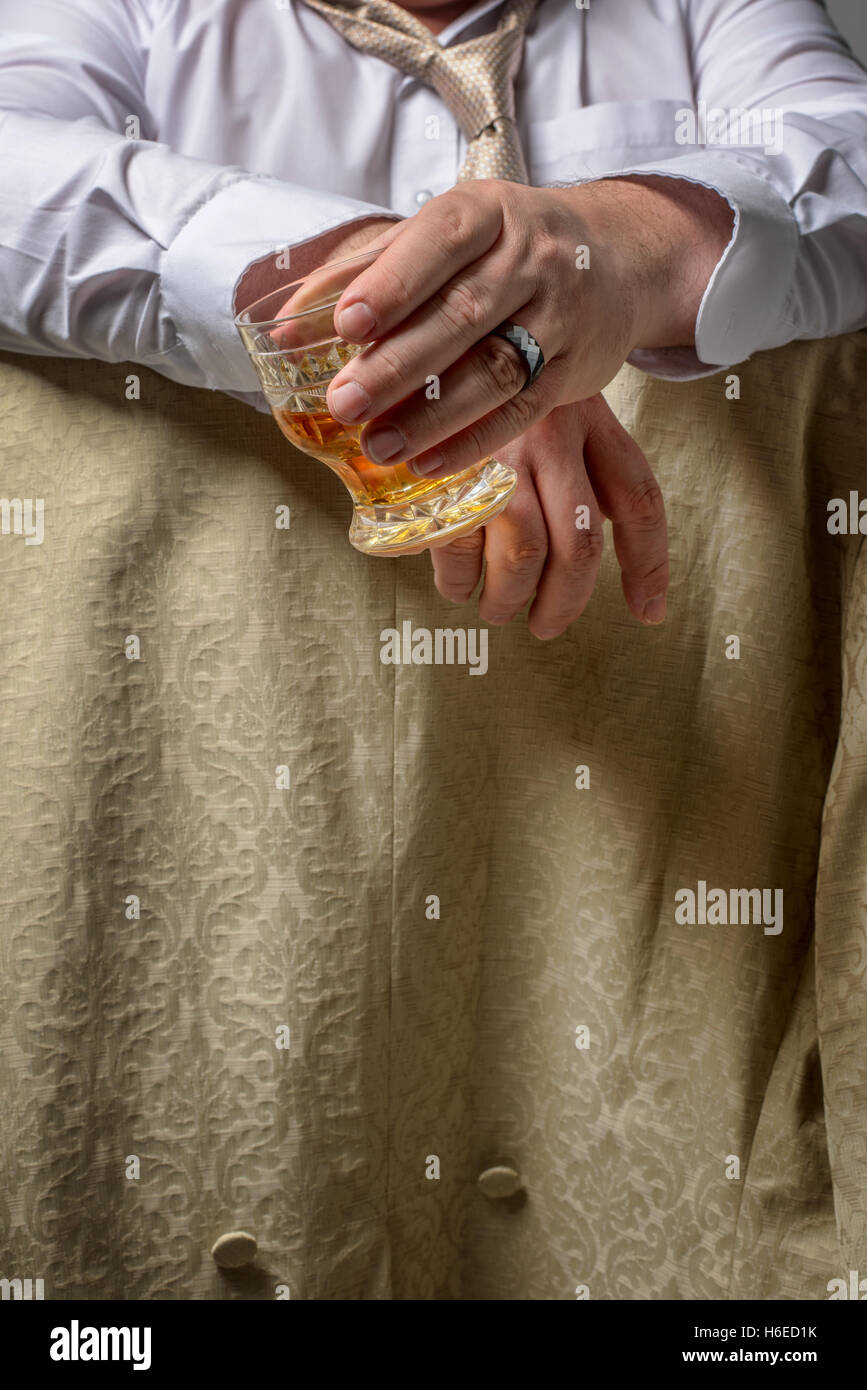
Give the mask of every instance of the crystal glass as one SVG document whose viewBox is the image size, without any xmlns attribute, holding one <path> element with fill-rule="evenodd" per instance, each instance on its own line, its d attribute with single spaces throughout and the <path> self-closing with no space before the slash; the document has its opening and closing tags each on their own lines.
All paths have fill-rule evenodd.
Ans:
<svg viewBox="0 0 867 1390">
<path fill-rule="evenodd" d="M 280 429 L 292 444 L 328 465 L 343 481 L 355 504 L 348 539 L 357 550 L 376 555 L 412 553 L 449 542 L 491 520 L 505 507 L 518 481 L 514 469 L 488 457 L 451 476 L 434 480 L 415 477 L 405 463 L 378 465 L 364 456 L 358 442 L 365 422 L 353 425 L 336 422 L 328 412 L 325 397 L 328 384 L 346 363 L 372 346 L 347 343 L 336 332 L 332 313 L 345 287 L 382 252 L 377 250 L 324 265 L 302 279 L 283 286 L 249 306 L 233 320 L 253 362 L 265 396 Z"/>
</svg>

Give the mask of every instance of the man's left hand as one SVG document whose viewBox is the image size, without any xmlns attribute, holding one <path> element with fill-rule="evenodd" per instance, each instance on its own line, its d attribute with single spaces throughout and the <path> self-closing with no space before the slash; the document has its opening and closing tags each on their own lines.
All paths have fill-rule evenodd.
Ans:
<svg viewBox="0 0 867 1390">
<path fill-rule="evenodd" d="M 649 625 L 664 620 L 669 574 L 666 517 L 661 490 L 642 451 L 618 421 L 602 395 L 558 408 L 497 453 L 518 472 L 518 488 L 504 511 L 476 531 L 430 551 L 437 587 L 443 596 L 456 602 L 467 602 L 478 582 L 485 560 L 485 578 L 478 613 L 487 624 L 507 624 L 532 597 L 527 621 L 531 634 L 543 640 L 559 636 L 583 612 L 596 584 L 603 548 L 603 518 L 609 518 L 626 602 L 636 618 Z"/>
</svg>

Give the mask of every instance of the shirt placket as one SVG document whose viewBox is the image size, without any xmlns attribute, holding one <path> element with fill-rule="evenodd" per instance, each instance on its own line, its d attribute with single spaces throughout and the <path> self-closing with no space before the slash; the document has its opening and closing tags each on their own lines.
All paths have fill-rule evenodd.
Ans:
<svg viewBox="0 0 867 1390">
<path fill-rule="evenodd" d="M 445 192 L 456 183 L 465 146 L 464 137 L 455 119 L 444 102 L 432 88 L 407 75 L 400 86 L 396 100 L 390 205 L 403 216 L 412 216 L 431 198 Z"/>
</svg>

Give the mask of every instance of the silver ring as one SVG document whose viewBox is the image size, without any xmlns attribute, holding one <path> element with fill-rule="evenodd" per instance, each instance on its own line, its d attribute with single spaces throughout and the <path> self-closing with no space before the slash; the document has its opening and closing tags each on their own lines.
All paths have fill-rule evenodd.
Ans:
<svg viewBox="0 0 867 1390">
<path fill-rule="evenodd" d="M 510 321 L 505 321 L 492 331 L 493 335 L 502 337 L 511 343 L 521 355 L 527 367 L 529 375 L 520 390 L 525 390 L 536 381 L 544 368 L 545 362 L 541 347 L 533 336 L 524 328 Z"/>
</svg>

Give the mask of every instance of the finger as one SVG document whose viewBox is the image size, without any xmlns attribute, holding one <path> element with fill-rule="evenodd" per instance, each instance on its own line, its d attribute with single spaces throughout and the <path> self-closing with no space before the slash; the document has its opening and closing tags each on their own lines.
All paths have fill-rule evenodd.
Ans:
<svg viewBox="0 0 867 1390">
<path fill-rule="evenodd" d="M 341 336 L 354 341 L 367 341 L 372 334 L 378 337 L 394 328 L 462 269 L 490 249 L 501 233 L 503 217 L 500 196 L 486 196 L 482 185 L 494 181 L 475 180 L 472 194 L 459 186 L 430 201 L 408 221 L 406 231 L 383 251 L 376 263 L 358 276 L 340 297 L 335 314 L 335 325 Z"/>
<path fill-rule="evenodd" d="M 468 602 L 481 577 L 485 538 L 485 528 L 481 525 L 477 530 L 430 551 L 434 573 L 435 586 L 443 597 L 457 603 Z"/>
<path fill-rule="evenodd" d="M 340 293 L 347 287 L 347 262 L 353 260 L 363 261 L 365 257 L 391 244 L 405 229 L 408 218 L 393 223 L 379 233 L 365 241 L 363 231 L 339 248 L 330 257 L 301 280 L 273 314 L 274 320 L 285 319 L 290 321 L 273 328 L 270 335 L 278 346 L 285 348 L 314 343 L 336 336 L 334 324 L 334 306 Z M 322 306 L 321 312 L 314 315 L 308 312 L 312 306 Z M 304 318 L 293 321 L 290 316 L 303 314 Z"/>
<path fill-rule="evenodd" d="M 346 284 L 347 268 L 338 261 L 326 261 L 298 282 L 273 315 L 274 320 L 286 320 L 273 325 L 269 336 L 282 348 L 318 344 L 336 336 L 333 322 L 334 306 L 341 289 Z M 356 249 L 351 258 L 360 259 L 364 253 Z"/>
<path fill-rule="evenodd" d="M 417 392 L 391 410 L 380 415 L 361 432 L 360 445 L 366 456 L 378 463 L 393 463 L 425 453 L 517 395 L 527 379 L 527 367 L 513 345 L 499 337 L 487 336 L 439 378 L 439 396 L 428 400 L 424 392 Z"/>
<path fill-rule="evenodd" d="M 580 436 L 575 439 L 575 452 L 572 458 L 564 457 L 562 441 L 553 441 L 550 454 L 538 462 L 534 469 L 534 478 L 548 533 L 548 556 L 528 618 L 528 626 L 533 636 L 545 640 L 559 636 L 584 611 L 595 586 L 604 547 L 602 515 L 596 501 L 583 461 L 582 440 Z"/>
<path fill-rule="evenodd" d="M 479 613 L 483 621 L 496 625 L 508 623 L 532 597 L 542 573 L 548 549 L 548 536 L 542 511 L 529 469 L 518 469 L 518 484 L 510 502 L 502 513 L 485 526 L 485 580 L 479 604 Z"/>
<path fill-rule="evenodd" d="M 534 278 L 531 262 L 526 261 L 522 270 L 516 271 L 512 254 L 504 252 L 475 263 L 438 290 L 391 333 L 371 343 L 336 375 L 330 386 L 327 399 L 330 413 L 347 423 L 373 419 L 425 387 L 468 353 L 507 319 L 519 322 L 544 344 L 550 358 L 562 347 L 562 335 L 551 321 L 551 310 L 533 298 Z M 522 385 L 527 373 L 521 357 L 514 347 L 507 343 L 517 366 L 524 366 L 517 385 Z"/>
<path fill-rule="evenodd" d="M 662 493 L 644 454 L 601 398 L 602 408 L 593 411 L 584 450 L 585 464 L 595 495 L 604 514 L 611 519 L 615 550 L 621 570 L 623 591 L 630 610 L 640 621 L 651 624 L 660 622 L 664 619 L 669 578 L 667 527 Z"/>
<path fill-rule="evenodd" d="M 497 408 L 476 419 L 469 426 L 450 435 L 433 448 L 407 458 L 407 465 L 411 473 L 426 480 L 449 476 L 462 470 L 502 449 L 559 405 L 564 376 L 563 359 L 558 358 L 546 365 L 546 369 L 533 385 L 519 391 Z"/>
</svg>

